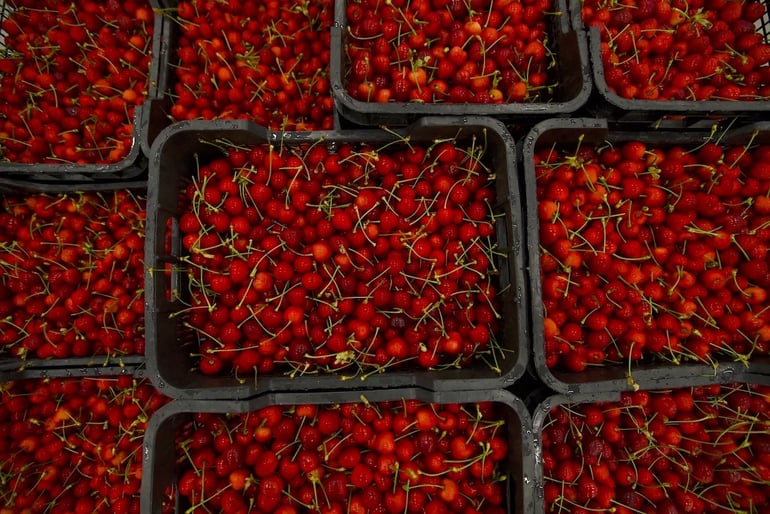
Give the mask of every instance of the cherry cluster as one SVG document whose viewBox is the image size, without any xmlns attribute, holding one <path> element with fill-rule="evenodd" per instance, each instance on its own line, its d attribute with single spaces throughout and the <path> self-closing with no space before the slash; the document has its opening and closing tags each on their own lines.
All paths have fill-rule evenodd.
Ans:
<svg viewBox="0 0 770 514">
<path fill-rule="evenodd" d="M 0 203 L 0 353 L 18 358 L 65 359 L 74 357 L 140 355 L 144 353 L 144 263 L 145 199 L 127 190 L 98 193 L 5 195 Z"/>
<path fill-rule="evenodd" d="M 601 35 L 601 56 L 605 81 L 610 88 L 624 98 L 650 100 L 695 100 L 766 101 L 770 96 L 770 45 L 766 39 L 767 12 L 764 1 L 714 0 L 588 0 L 581 6 L 585 25 L 597 27 Z"/>
<path fill-rule="evenodd" d="M 2 513 L 23 513 L 73 512 L 79 514 L 107 513 L 112 514 L 138 513 L 142 472 L 142 443 L 147 420 L 167 400 L 146 381 L 124 376 L 88 378 L 27 379 L 4 383 L 0 392 L 0 497 Z"/>
<path fill-rule="evenodd" d="M 284 2 L 277 0 L 262 2 L 242 1 L 191 0 L 179 2 L 171 16 L 179 31 L 176 46 L 177 63 L 172 67 L 175 77 L 170 114 L 173 120 L 208 119 L 249 119 L 275 130 L 328 130 L 333 128 L 333 102 L 330 89 L 329 74 L 331 27 L 334 15 L 333 2 L 329 0 Z"/>
<path fill-rule="evenodd" d="M 344 45 L 347 91 L 357 100 L 371 102 L 478 103 L 546 102 L 551 97 L 558 81 L 552 73 L 556 65 L 549 33 L 554 9 L 550 0 L 395 0 L 384 2 L 373 0 L 349 0 L 346 5 L 347 32 Z"/>
<path fill-rule="evenodd" d="M 292 376 L 324 372 L 365 376 L 410 364 L 418 368 L 464 367 L 480 359 L 499 372 L 504 355 L 494 335 L 500 325 L 495 228 L 501 214 L 493 213 L 495 174 L 487 165 L 485 141 L 473 137 L 465 141 L 441 140 L 422 145 L 399 139 L 380 148 L 365 144 L 341 144 L 333 151 L 324 143 L 291 147 L 266 145 L 224 148 L 226 156 L 201 165 L 183 195 L 186 211 L 179 219 L 189 291 L 175 292 L 186 306 L 172 315 L 197 336 L 199 369 L 208 375 L 234 371 L 236 376 L 281 371 Z"/>
<path fill-rule="evenodd" d="M 172 512 L 176 494 L 189 506 L 188 512 L 263 513 L 290 514 L 316 512 L 321 514 L 368 513 L 396 514 L 411 513 L 501 514 L 506 512 L 508 442 L 502 414 L 498 404 L 433 404 L 412 400 L 394 402 L 317 405 L 271 406 L 244 414 L 196 414 L 178 437 L 179 478 L 167 497 L 164 512 Z"/>
<path fill-rule="evenodd" d="M 687 361 L 712 363 L 725 358 L 747 365 L 753 357 L 768 354 L 770 342 L 770 312 L 768 308 L 770 224 L 770 145 L 724 146 L 712 140 L 690 148 L 677 145 L 647 145 L 637 140 L 615 145 L 544 149 L 536 154 L 537 187 L 546 362 L 549 367 L 581 372 L 588 366 L 651 358 L 676 364 Z"/>
<path fill-rule="evenodd" d="M 2 40 L 0 71 L 0 160 L 15 163 L 73 163 L 82 164 L 115 163 L 125 158 L 134 145 L 134 110 L 142 104 L 147 93 L 154 25 L 154 14 L 147 0 L 108 1 L 74 0 L 64 2 L 56 0 L 11 0 L 3 3 Z"/>
</svg>

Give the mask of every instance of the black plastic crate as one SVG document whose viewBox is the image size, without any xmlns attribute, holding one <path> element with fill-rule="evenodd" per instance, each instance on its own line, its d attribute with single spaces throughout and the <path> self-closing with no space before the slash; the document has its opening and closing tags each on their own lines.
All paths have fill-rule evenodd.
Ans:
<svg viewBox="0 0 770 514">
<path fill-rule="evenodd" d="M 55 358 L 43 359 L 32 356 L 21 358 L 2 352 L 0 356 L 0 377 L 16 377 L 79 376 L 104 375 L 116 370 L 121 373 L 144 365 L 144 354 L 118 355 L 97 354 L 86 357 Z M 124 190 L 145 194 L 147 185 L 145 180 L 132 182 L 130 181 L 116 182 L 96 181 L 92 180 L 84 183 L 49 183 L 6 178 L 0 178 L 0 200 L 7 195 L 43 194 L 47 195 L 110 192 Z M 144 238 L 144 232 L 139 235 Z"/>
<path fill-rule="evenodd" d="M 48 163 L 28 163 L 0 161 L 0 175 L 24 181 L 60 182 L 115 181 L 135 180 L 143 174 L 146 170 L 147 161 L 141 150 L 141 142 L 143 138 L 141 118 L 142 104 L 135 106 L 133 118 L 131 122 L 133 128 L 131 145 L 125 156 L 117 162 L 106 163 L 81 164 L 74 162 Z M 0 22 L 11 16 L 15 8 L 12 1 L 2 1 L 0 5 Z M 11 50 L 5 43 L 5 38 L 9 35 L 3 30 L 0 34 L 0 58 L 10 57 Z"/>
<path fill-rule="evenodd" d="M 27 370 L 17 373 L 0 372 L 0 384 L 3 393 L 2 428 L 4 475 L 11 487 L 3 487 L 0 491 L 4 506 L 10 510 L 29 510 L 33 501 L 52 510 L 73 509 L 76 504 L 90 512 L 105 512 L 113 507 L 138 512 L 141 499 L 142 446 L 149 418 L 157 409 L 168 402 L 144 376 L 142 366 L 112 366 L 96 368 L 83 368 L 74 366 L 57 369 Z M 121 489 L 107 495 L 105 488 L 115 487 L 106 480 L 117 473 L 121 478 Z M 97 462 L 110 463 L 97 469 L 88 465 Z M 62 449 L 56 452 L 58 443 Z"/>
<path fill-rule="evenodd" d="M 601 34 L 599 28 L 586 26 L 583 21 L 581 11 L 583 0 L 568 0 L 572 28 L 586 32 L 588 52 L 592 70 L 593 94 L 586 106 L 589 111 L 598 117 L 625 122 L 643 124 L 656 129 L 661 126 L 673 128 L 706 128 L 716 121 L 734 118 L 743 123 L 765 120 L 770 107 L 770 100 L 740 101 L 718 100 L 649 100 L 625 98 L 610 88 L 605 77 L 606 71 L 601 58 Z M 764 42 L 770 42 L 770 16 L 766 13 L 755 24 L 757 33 L 761 35 Z"/>
<path fill-rule="evenodd" d="M 148 272 L 145 280 L 147 289 L 146 330 L 148 372 L 158 387 L 171 397 L 207 399 L 220 398 L 243 399 L 263 392 L 420 386 L 432 390 L 502 388 L 512 384 L 524 371 L 528 357 L 528 294 L 523 282 L 524 266 L 520 238 L 521 227 L 520 198 L 515 177 L 514 146 L 510 136 L 500 123 L 490 119 L 469 117 L 461 120 L 452 118 L 426 118 L 401 131 L 371 129 L 330 132 L 318 138 L 312 135 L 290 138 L 291 134 L 271 132 L 245 121 L 188 122 L 175 124 L 164 131 L 153 146 L 149 186 L 146 264 L 154 272 Z M 496 264 L 500 276 L 496 278 L 501 309 L 500 332 L 496 339 L 502 349 L 497 373 L 486 363 L 478 361 L 466 368 L 435 371 L 406 370 L 371 374 L 363 381 L 348 372 L 341 374 L 298 374 L 294 377 L 277 373 L 244 379 L 233 376 L 207 376 L 193 368 L 195 361 L 189 354 L 196 349 L 195 335 L 182 327 L 182 316 L 169 317 L 186 306 L 180 298 L 172 299 L 171 294 L 175 289 L 185 296 L 183 275 L 176 267 L 182 254 L 178 223 L 180 217 L 179 194 L 196 172 L 196 163 L 203 163 L 222 154 L 210 142 L 227 141 L 239 145 L 268 143 L 291 147 L 302 144 L 323 144 L 333 150 L 342 143 L 381 145 L 396 143 L 406 137 L 412 142 L 426 144 L 444 138 L 470 141 L 477 136 L 487 141 L 485 160 L 495 172 L 496 201 L 491 207 L 496 215 L 505 217 L 495 224 L 497 247 L 502 257 Z M 165 247 L 169 238 L 173 238 L 170 251 Z"/>
<path fill-rule="evenodd" d="M 346 403 L 361 404 L 374 404 L 378 402 L 412 400 L 438 404 L 492 402 L 504 421 L 501 429 L 505 430 L 508 441 L 509 459 L 507 469 L 508 477 L 504 484 L 506 492 L 505 504 L 507 512 L 523 514 L 533 512 L 533 439 L 529 414 L 520 399 L 505 390 L 475 391 L 430 392 L 420 389 L 369 390 L 364 393 L 351 391 L 343 392 L 279 393 L 265 395 L 246 401 L 175 400 L 159 410 L 150 420 L 146 433 L 141 513 L 146 514 L 161 512 L 168 489 L 174 487 L 180 474 L 177 458 L 178 434 L 191 423 L 195 413 L 235 414 L 250 413 L 269 406 L 291 406 L 312 404 L 322 406 L 337 405 Z M 184 512 L 188 506 L 180 501 L 179 495 L 175 493 L 170 506 L 177 513 Z"/>
<path fill-rule="evenodd" d="M 176 120 L 170 112 L 173 105 L 174 85 L 178 82 L 174 72 L 180 65 L 177 53 L 177 43 L 182 34 L 179 21 L 175 19 L 178 0 L 150 0 L 156 11 L 156 30 L 153 43 L 153 57 L 150 75 L 151 84 L 150 91 L 141 111 L 141 147 L 148 156 L 153 142 L 162 130 L 173 123 L 186 120 Z M 334 129 L 339 127 L 336 111 L 331 114 L 334 121 Z M 288 133 L 297 132 L 298 134 L 315 132 L 313 130 L 306 131 L 298 130 L 284 130 Z M 251 121 L 255 121 L 253 117 L 242 117 Z"/>
<path fill-rule="evenodd" d="M 536 191 L 536 175 L 533 157 L 537 150 L 545 148 L 567 148 L 571 151 L 581 144 L 591 144 L 609 147 L 632 141 L 639 141 L 656 148 L 693 148 L 715 141 L 725 145 L 767 144 L 770 138 L 766 123 L 724 131 L 720 136 L 715 126 L 713 130 L 667 131 L 641 131 L 627 130 L 623 125 L 611 126 L 603 119 L 554 119 L 537 124 L 525 139 L 522 151 L 527 219 L 527 242 L 529 249 L 529 280 L 532 305 L 532 350 L 531 373 L 554 391 L 571 394 L 611 391 L 623 391 L 652 388 L 662 383 L 672 386 L 695 385 L 756 380 L 770 374 L 770 356 L 749 356 L 746 363 L 717 354 L 710 356 L 716 360 L 711 362 L 683 359 L 678 363 L 647 359 L 629 363 L 627 358 L 617 364 L 590 366 L 578 372 L 562 368 L 549 368 L 546 359 L 544 328 L 544 309 L 541 270 L 540 224 Z"/>
<path fill-rule="evenodd" d="M 631 490 L 643 496 L 642 506 L 631 512 L 658 512 L 675 502 L 683 511 L 688 501 L 681 491 L 693 491 L 697 498 L 706 499 L 698 494 L 719 487 L 732 488 L 726 482 L 724 472 L 731 465 L 725 462 L 730 453 L 729 449 L 723 450 L 719 443 L 727 445 L 726 438 L 740 438 L 743 447 L 749 448 L 749 456 L 760 454 L 752 446 L 761 444 L 761 431 L 741 428 L 765 416 L 753 406 L 733 411 L 731 402 L 752 396 L 763 402 L 762 393 L 754 388 L 768 386 L 767 378 L 745 382 L 705 383 L 694 386 L 685 376 L 671 381 L 666 379 L 649 383 L 650 388 L 634 393 L 609 392 L 543 395 L 533 407 L 532 416 L 534 438 L 535 492 L 534 513 L 569 512 L 583 504 L 600 501 L 597 495 L 589 499 L 579 496 L 591 491 L 591 487 L 581 490 L 575 497 L 557 496 L 549 508 L 546 487 L 547 483 L 560 489 L 566 481 L 559 478 L 560 468 L 582 460 L 583 467 L 572 485 L 577 489 L 583 475 L 591 478 L 590 483 L 600 480 L 601 467 L 628 465 L 635 472 Z M 551 454 L 548 466 L 556 465 L 553 477 L 546 477 L 543 438 L 548 426 L 564 416 L 572 417 L 564 441 L 550 441 L 557 448 L 561 442 L 573 450 L 572 460 L 568 456 L 562 461 Z M 594 459 L 598 441 L 609 448 L 613 430 L 604 430 L 605 423 L 598 426 L 588 417 L 614 411 L 621 414 L 606 420 L 606 426 L 619 427 L 620 442 L 627 444 L 622 460 L 616 455 L 601 456 L 597 463 Z M 660 479 L 665 471 L 648 464 L 649 451 L 659 455 L 660 449 L 677 447 L 675 457 L 669 457 L 671 466 L 689 473 L 690 481 L 678 483 Z M 743 435 L 727 434 L 724 439 L 713 425 L 706 428 L 706 438 L 694 439 L 684 425 L 696 426 L 701 421 L 735 423 L 736 430 L 744 430 Z M 637 500 L 626 485 L 617 484 L 609 496 L 616 508 L 627 507 L 626 499 Z M 699 456 L 708 460 L 711 482 L 702 482 L 702 468 L 684 466 L 684 459 L 702 465 Z M 671 428 L 682 439 L 679 443 L 660 433 L 661 426 Z M 695 396 L 693 408 L 677 418 L 679 407 L 692 400 L 693 392 Z M 632 446 L 635 436 L 648 437 L 648 448 Z M 667 494 L 659 500 L 652 495 L 657 487 L 666 488 Z M 674 405 L 678 407 L 665 413 L 658 410 L 658 401 L 663 405 Z M 574 446 L 574 438 L 582 439 L 582 446 Z M 745 470 L 735 470 L 741 473 L 751 473 L 748 463 Z M 703 501 L 709 508 L 717 507 L 712 502 Z M 748 511 L 763 508 L 756 503 Z M 646 483 L 650 476 L 656 480 L 653 484 Z M 605 479 L 600 487 L 611 487 Z M 675 396 L 681 394 L 683 404 Z M 745 491 L 736 492 L 736 499 Z M 593 508 L 599 509 L 598 503 L 593 503 Z M 759 489 L 767 489 L 763 483 Z M 727 432 L 730 428 L 720 427 Z M 548 415 L 554 413 L 555 419 Z"/>
<path fill-rule="evenodd" d="M 345 49 L 345 42 L 349 29 L 346 16 L 347 1 L 341 0 L 335 3 L 335 24 L 332 30 L 331 82 L 336 106 L 342 117 L 363 126 L 384 124 L 405 125 L 422 116 L 444 115 L 461 116 L 478 115 L 491 116 L 508 121 L 537 120 L 552 116 L 574 113 L 584 106 L 591 92 L 591 82 L 586 38 L 584 31 L 572 30 L 567 12 L 567 1 L 553 0 L 553 9 L 556 13 L 551 16 L 551 26 L 547 35 L 556 63 L 553 80 L 558 82 L 552 95 L 543 101 L 531 102 L 492 104 L 400 102 L 391 101 L 387 103 L 365 102 L 352 97 L 346 87 L 349 64 Z"/>
<path fill-rule="evenodd" d="M 124 181 L 138 179 L 147 171 L 147 158 L 142 154 L 140 145 L 141 133 L 141 125 L 140 121 L 142 108 L 138 106 L 135 112 L 133 143 L 127 156 L 119 162 L 111 164 L 50 164 L 44 163 L 38 164 L 4 163 L 0 162 L 0 174 L 11 179 L 17 179 L 23 181 L 30 181 L 69 183 L 76 183 L 86 181 Z"/>
</svg>

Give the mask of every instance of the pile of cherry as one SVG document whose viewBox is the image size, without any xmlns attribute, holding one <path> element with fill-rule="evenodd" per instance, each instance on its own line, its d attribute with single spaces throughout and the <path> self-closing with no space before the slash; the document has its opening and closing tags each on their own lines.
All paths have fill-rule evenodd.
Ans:
<svg viewBox="0 0 770 514">
<path fill-rule="evenodd" d="M 405 400 L 392 402 L 322 405 L 271 406 L 245 414 L 198 414 L 178 435 L 179 476 L 174 488 L 190 512 L 259 513 L 294 514 L 301 512 L 332 514 L 377 512 L 393 514 L 414 513 L 473 513 L 502 514 L 506 512 L 508 442 L 502 414 L 495 404 L 434 404 Z M 164 512 L 174 512 L 174 494 L 168 491 Z"/>
<path fill-rule="evenodd" d="M 144 353 L 144 261 L 145 199 L 129 191 L 93 193 L 5 195 L 0 203 L 0 354 L 17 358 L 65 359 L 74 357 L 140 355 Z"/>
<path fill-rule="evenodd" d="M 733 384 L 649 392 L 623 393 L 619 401 L 560 405 L 553 408 L 544 420 L 542 434 L 542 464 L 544 472 L 544 505 L 546 513 L 586 514 L 592 512 L 613 512 L 617 514 L 741 513 L 764 512 L 770 505 L 770 431 L 770 387 L 757 385 Z"/>
<path fill-rule="evenodd" d="M 485 142 L 474 137 L 466 141 L 440 140 L 424 145 L 398 139 L 380 148 L 365 144 L 341 144 L 332 152 L 325 143 L 278 148 L 267 144 L 226 149 L 227 156 L 201 165 L 183 194 L 187 209 L 179 219 L 189 291 L 179 292 L 180 301 L 188 302 L 175 316 L 198 336 L 198 367 L 205 374 L 235 373 L 238 377 L 277 371 L 293 376 L 309 373 L 332 373 L 366 376 L 390 368 L 460 368 L 481 360 L 499 373 L 503 355 L 495 336 L 499 321 L 495 227 L 501 215 L 493 213 L 495 176 L 486 163 Z"/>
<path fill-rule="evenodd" d="M 632 2 L 610 0 L 589 0 L 581 4 L 584 24 L 598 28 L 601 36 L 601 54 L 604 78 L 610 88 L 623 98 L 650 100 L 714 100 L 749 101 L 770 99 L 770 45 L 766 39 L 768 21 L 765 2 L 761 0 L 642 0 Z"/>
<path fill-rule="evenodd" d="M 65 2 L 57 0 L 10 0 L 3 3 L 2 37 L 0 68 L 0 160 L 15 163 L 67 163 L 88 164 L 120 162 L 134 146 L 134 109 L 142 103 L 147 92 L 153 34 L 154 15 L 148 1 L 138 0 L 116 1 L 74 0 Z"/>
<path fill-rule="evenodd" d="M 0 393 L 0 498 L 3 513 L 24 512 L 34 513 L 57 512 L 126 514 L 139 512 L 143 452 L 142 445 L 147 420 L 167 400 L 146 381 L 136 380 L 130 376 L 90 378 L 27 379 L 3 383 Z"/>
<path fill-rule="evenodd" d="M 770 234 L 770 145 L 722 146 L 712 140 L 694 147 L 646 145 L 634 140 L 625 144 L 596 146 L 585 144 L 570 149 L 544 148 L 536 153 L 537 189 L 546 364 L 552 368 L 581 371 L 590 366 L 650 359 L 675 363 L 732 360 L 747 365 L 754 356 L 767 355 L 770 336 L 768 249 Z"/>
<path fill-rule="evenodd" d="M 349 0 L 346 4 L 347 31 L 345 37 L 343 61 L 346 65 L 346 87 L 350 95 L 357 100 L 371 102 L 480 103 L 546 102 L 553 94 L 553 89 L 558 86 L 558 78 L 553 76 L 556 63 L 549 37 L 554 9 L 552 0 L 474 0 L 466 1 L 444 0 L 395 0 L 387 2 L 376 0 Z"/>
<path fill-rule="evenodd" d="M 179 32 L 175 47 L 178 60 L 171 67 L 175 77 L 170 115 L 175 120 L 206 119 L 249 119 L 276 130 L 309 130 L 332 129 L 334 108 L 330 88 L 329 74 L 331 29 L 334 13 L 332 0 L 283 2 L 274 0 L 270 2 L 197 0 L 179 1 L 174 11 L 168 11 Z"/>
</svg>

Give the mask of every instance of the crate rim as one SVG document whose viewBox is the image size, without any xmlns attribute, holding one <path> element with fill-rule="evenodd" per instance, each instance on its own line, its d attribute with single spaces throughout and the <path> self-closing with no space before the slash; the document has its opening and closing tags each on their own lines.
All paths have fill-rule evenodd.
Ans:
<svg viewBox="0 0 770 514">
<path fill-rule="evenodd" d="M 511 409 L 521 425 L 516 428 L 521 438 L 521 482 L 517 492 L 521 497 L 520 505 L 524 506 L 524 512 L 531 512 L 536 506 L 532 487 L 528 485 L 534 481 L 535 472 L 534 435 L 531 416 L 524 403 L 519 397 L 504 389 L 476 390 L 431 391 L 417 387 L 394 388 L 366 391 L 316 391 L 305 393 L 288 392 L 268 393 L 246 400 L 220 400 L 174 399 L 158 409 L 149 419 L 144 437 L 143 465 L 147 470 L 141 483 L 141 514 L 153 514 L 162 500 L 163 491 L 158 491 L 152 479 L 159 452 L 169 452 L 165 444 L 158 444 L 158 433 L 165 425 L 178 421 L 180 417 L 200 412 L 220 414 L 240 414 L 257 410 L 270 405 L 292 405 L 303 404 L 326 405 L 361 402 L 364 396 L 368 402 L 392 401 L 411 399 L 441 404 L 456 403 L 476 403 L 484 401 L 501 404 Z M 515 482 L 510 480 L 510 488 Z"/>
</svg>

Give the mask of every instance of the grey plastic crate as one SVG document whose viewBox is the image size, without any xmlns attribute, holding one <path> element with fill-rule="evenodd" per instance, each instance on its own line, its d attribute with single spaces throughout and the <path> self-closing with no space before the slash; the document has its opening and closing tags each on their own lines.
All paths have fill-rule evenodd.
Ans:
<svg viewBox="0 0 770 514">
<path fill-rule="evenodd" d="M 591 392 L 587 391 L 573 394 L 561 394 L 549 395 L 545 393 L 533 395 L 532 400 L 538 402 L 530 406 L 534 438 L 534 479 L 536 500 L 533 505 L 535 514 L 544 514 L 551 511 L 545 511 L 544 492 L 545 480 L 543 465 L 543 448 L 540 434 L 544 431 L 547 418 L 552 409 L 564 406 L 568 408 L 574 406 L 607 402 L 621 402 L 621 391 Z M 643 391 L 660 393 L 680 389 L 688 390 L 693 387 L 713 385 L 718 383 L 723 384 L 738 383 L 756 385 L 770 385 L 769 377 L 754 377 L 747 380 L 712 382 L 702 382 L 694 385 L 687 377 L 683 376 L 672 380 L 662 378 L 658 381 L 650 381 Z M 656 414 L 650 413 L 650 417 L 654 418 Z M 714 402 L 714 406 L 723 404 Z M 632 457 L 629 462 L 634 463 Z"/>
<path fill-rule="evenodd" d="M 628 362 L 615 365 L 590 366 L 581 373 L 547 368 L 544 341 L 544 319 L 540 259 L 538 210 L 536 191 L 536 179 L 533 156 L 536 150 L 542 146 L 575 145 L 581 136 L 584 144 L 620 143 L 636 140 L 662 147 L 678 145 L 696 146 L 714 138 L 712 132 L 703 130 L 679 131 L 637 131 L 609 126 L 605 120 L 582 118 L 547 120 L 535 126 L 524 140 L 522 153 L 529 256 L 528 277 L 532 310 L 532 371 L 546 385 L 557 392 L 573 394 L 654 388 L 662 383 L 669 387 L 756 380 L 770 375 L 770 356 L 753 357 L 747 367 L 739 362 L 724 360 L 718 361 L 716 366 L 703 363 L 670 364 L 665 362 L 641 362 L 632 364 L 630 378 Z M 755 124 L 728 132 L 719 140 L 723 144 L 742 145 L 753 139 L 756 144 L 770 142 L 770 127 L 766 124 Z"/>
<path fill-rule="evenodd" d="M 160 131 L 172 122 L 167 117 L 168 102 L 164 97 L 163 91 L 167 91 L 168 71 L 166 70 L 169 59 L 171 35 L 175 32 L 174 22 L 166 15 L 157 11 L 164 7 L 155 0 L 150 0 L 150 4 L 156 9 L 155 24 L 152 46 L 152 57 L 149 73 L 149 85 L 147 97 L 138 111 L 137 121 L 140 136 L 139 145 L 144 155 L 149 156 L 152 143 Z"/>
<path fill-rule="evenodd" d="M 485 133 L 489 162 L 496 175 L 497 200 L 493 207 L 496 214 L 505 214 L 504 222 L 496 223 L 498 248 L 507 257 L 499 262 L 499 287 L 502 312 L 501 332 L 496 339 L 506 352 L 499 375 L 481 361 L 468 368 L 439 371 L 404 370 L 375 374 L 362 381 L 329 374 L 291 377 L 278 374 L 259 377 L 242 384 L 233 376 L 207 376 L 194 369 L 194 362 L 190 355 L 194 336 L 181 330 L 181 315 L 172 320 L 168 316 L 183 307 L 180 301 L 169 301 L 170 286 L 162 273 L 146 273 L 146 351 L 148 372 L 158 388 L 173 398 L 206 398 L 244 399 L 264 392 L 420 386 L 432 390 L 505 388 L 523 374 L 528 358 L 528 293 L 524 283 L 524 258 L 519 235 L 522 226 L 520 196 L 516 177 L 513 141 L 503 125 L 493 119 L 469 117 L 465 118 L 426 118 L 399 132 L 372 129 L 328 132 L 320 138 L 312 134 L 292 138 L 286 133 L 275 133 L 245 121 L 186 122 L 174 124 L 163 132 L 153 145 L 148 192 L 148 215 L 145 264 L 150 268 L 161 270 L 178 262 L 181 250 L 179 235 L 166 227 L 169 220 L 174 224 L 181 214 L 178 204 L 179 191 L 195 172 L 195 155 L 202 164 L 213 156 L 222 154 L 204 141 L 224 140 L 243 145 L 269 142 L 291 146 L 303 143 L 320 143 L 335 145 L 343 142 L 384 144 L 408 135 L 413 143 L 431 142 L 437 138 L 466 138 Z M 168 236 L 173 237 L 171 254 L 163 248 Z M 175 274 L 171 275 L 172 282 L 182 280 Z"/>
<path fill-rule="evenodd" d="M 509 446 L 507 510 L 513 514 L 530 514 L 535 507 L 533 491 L 533 439 L 530 416 L 521 400 L 505 390 L 475 391 L 429 392 L 421 389 L 409 388 L 404 389 L 334 392 L 288 393 L 267 394 L 248 401 L 233 401 L 175 400 L 160 409 L 150 419 L 145 435 L 141 509 L 142 514 L 160 514 L 165 490 L 177 481 L 178 475 L 176 434 L 183 426 L 191 421 L 194 413 L 249 413 L 271 405 L 290 406 L 300 404 L 313 404 L 324 405 L 348 403 L 361 403 L 363 398 L 372 403 L 405 399 L 412 399 L 440 404 L 492 402 L 500 406 L 504 417 Z M 174 512 L 181 513 L 187 508 L 176 498 Z"/>
<path fill-rule="evenodd" d="M 655 127 L 660 126 L 706 128 L 716 120 L 734 117 L 743 122 L 765 120 L 770 110 L 770 100 L 744 101 L 710 100 L 698 101 L 692 100 L 688 101 L 627 99 L 614 92 L 606 82 L 604 66 L 601 57 L 601 34 L 598 28 L 585 26 L 581 14 L 582 0 L 568 0 L 572 28 L 587 33 L 587 43 L 595 94 L 586 105 L 587 109 L 599 117 L 626 122 L 648 123 Z M 767 14 L 756 23 L 758 33 L 762 35 L 765 42 L 770 42 L 770 18 Z"/>
<path fill-rule="evenodd" d="M 469 104 L 398 102 L 378 103 L 355 100 L 346 90 L 346 74 L 348 65 L 344 48 L 348 27 L 345 14 L 347 1 L 338 0 L 335 5 L 335 24 L 332 30 L 331 84 L 336 106 L 342 117 L 361 125 L 378 125 L 382 124 L 405 125 L 421 116 L 446 115 L 457 116 L 476 115 L 491 116 L 504 120 L 542 119 L 576 112 L 588 101 L 592 85 L 585 32 L 571 29 L 566 0 L 553 0 L 553 9 L 561 14 L 554 16 L 548 35 L 557 64 L 555 79 L 559 82 L 553 97 L 541 102 L 508 103 L 502 104 Z"/>
<path fill-rule="evenodd" d="M 114 370 L 130 369 L 144 364 L 144 355 L 113 356 L 95 355 L 90 357 L 59 359 L 39 359 L 35 358 L 23 359 L 0 354 L 0 377 L 30 376 L 78 376 L 92 373 L 107 374 Z M 137 181 L 110 182 L 104 181 L 91 181 L 80 183 L 48 183 L 9 178 L 0 178 L 0 200 L 7 194 L 32 193 L 45 193 L 50 194 L 126 190 L 146 192 L 147 183 L 143 180 Z"/>
<path fill-rule="evenodd" d="M 139 365 L 120 366 L 113 364 L 103 367 L 82 367 L 68 361 L 67 366 L 59 368 L 33 369 L 10 373 L 0 370 L 0 387 L 9 388 L 15 385 L 38 387 L 27 382 L 43 384 L 60 383 L 65 380 L 73 380 L 78 386 L 76 391 L 42 398 L 58 409 L 57 399 L 66 405 L 68 400 L 81 400 L 68 419 L 57 421 L 59 430 L 54 430 L 39 421 L 32 437 L 60 437 L 88 438 L 87 424 L 104 424 L 105 431 L 108 423 L 105 412 L 93 417 L 80 385 L 101 380 L 113 381 L 125 377 L 131 377 L 134 383 L 151 384 L 145 378 L 143 366 Z M 61 457 L 66 457 L 63 462 L 70 464 L 69 456 L 82 457 L 92 462 L 99 458 L 100 447 L 93 447 L 81 454 L 70 443 L 60 455 L 43 454 L 43 461 L 31 460 L 35 452 L 14 447 L 8 448 L 8 442 L 19 444 L 19 435 L 9 437 L 9 432 L 14 422 L 6 411 L 2 427 L 4 434 L 3 438 L 7 483 L 14 483 L 17 478 L 42 477 L 46 466 L 55 462 L 57 467 L 61 467 Z M 139 396 L 133 396 L 140 411 L 131 426 L 114 433 L 113 447 L 122 441 L 127 444 L 129 431 L 133 453 L 124 457 L 107 474 L 118 470 L 127 472 L 132 462 L 142 466 L 141 451 L 149 416 L 155 406 L 146 402 L 139 404 Z M 87 495 L 96 495 L 100 488 L 94 485 L 88 473 L 78 469 L 77 465 L 70 469 L 65 466 L 61 471 L 61 479 L 66 486 L 65 493 L 74 487 L 84 489 Z M 21 505 L 14 505 L 14 497 L 28 491 L 34 496 L 51 494 L 48 490 L 37 490 L 37 483 L 28 481 L 19 483 L 18 493 L 5 485 L 2 489 L 2 498 L 13 502 L 5 508 L 17 511 L 24 510 Z M 71 510 L 74 504 L 73 496 L 66 494 L 60 494 L 50 499 L 47 507 L 51 510 Z M 125 493 L 123 497 L 138 506 L 141 502 L 141 485 L 137 476 L 133 485 L 140 487 L 137 492 Z M 112 391 L 103 394 L 115 396 L 133 393 L 133 386 L 123 389 L 112 383 Z M 154 398 L 159 402 L 165 403 L 169 400 L 156 393 Z M 54 420 L 52 409 L 44 418 L 47 423 Z M 100 443 L 110 442 L 106 430 L 101 438 Z M 38 407 L 38 413 L 45 412 Z"/>
<path fill-rule="evenodd" d="M 142 106 L 138 123 L 141 127 L 139 133 L 141 138 L 140 145 L 145 155 L 149 155 L 150 150 L 154 141 L 163 130 L 170 125 L 177 122 L 170 117 L 170 110 L 173 104 L 171 96 L 175 79 L 174 70 L 177 65 L 177 40 L 180 36 L 179 24 L 171 17 L 179 0 L 149 0 L 156 12 L 155 30 L 153 45 L 153 56 L 150 73 L 150 90 L 147 98 Z M 317 131 L 284 131 L 291 138 L 293 133 L 300 137 L 306 134 L 312 134 Z M 340 127 L 339 119 L 335 110 L 333 116 L 335 129 Z"/>
<path fill-rule="evenodd" d="M 133 135 L 131 148 L 125 157 L 118 162 L 97 164 L 57 163 L 17 163 L 0 161 L 0 177 L 7 177 L 13 180 L 67 183 L 71 183 L 95 181 L 122 181 L 138 179 L 146 170 L 147 162 L 141 148 L 141 142 L 144 137 L 142 133 L 142 105 L 135 107 L 133 122 Z M 12 6 L 4 0 L 0 0 L 0 21 L 5 20 L 13 10 Z M 4 40 L 6 33 L 0 30 L 0 57 L 4 57 L 6 49 Z"/>
<path fill-rule="evenodd" d="M 38 359 L 29 359 L 21 362 L 17 359 L 0 358 L 0 381 L 23 378 L 36 377 L 44 378 L 49 377 L 105 376 L 126 373 L 137 367 L 144 367 L 144 356 L 106 357 L 96 357 L 87 358 L 53 359 L 46 360 Z"/>
<path fill-rule="evenodd" d="M 117 359 L 60 359 L 45 361 L 29 361 L 23 369 L 9 366 L 7 362 L 0 361 L 0 383 L 16 380 L 56 378 L 101 377 L 107 377 L 129 375 L 139 378 L 145 377 L 144 366 L 144 358 L 140 356 Z"/>
</svg>

